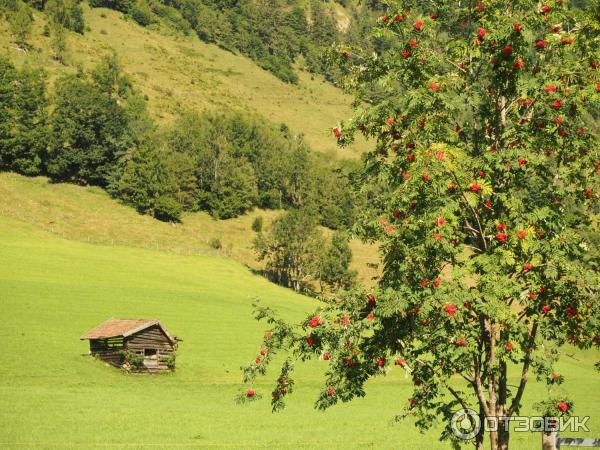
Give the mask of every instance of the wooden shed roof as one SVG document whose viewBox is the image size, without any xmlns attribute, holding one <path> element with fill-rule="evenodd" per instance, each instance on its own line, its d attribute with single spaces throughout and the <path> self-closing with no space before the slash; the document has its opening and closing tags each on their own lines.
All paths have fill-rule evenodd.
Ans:
<svg viewBox="0 0 600 450">
<path fill-rule="evenodd" d="M 120 319 L 112 318 L 107 320 L 81 337 L 80 339 L 83 340 L 105 339 L 115 337 L 127 337 L 131 335 L 155 325 L 158 325 L 159 327 L 171 343 L 175 343 L 175 339 L 171 337 L 167 331 L 162 325 L 159 320 L 137 319 Z"/>
</svg>

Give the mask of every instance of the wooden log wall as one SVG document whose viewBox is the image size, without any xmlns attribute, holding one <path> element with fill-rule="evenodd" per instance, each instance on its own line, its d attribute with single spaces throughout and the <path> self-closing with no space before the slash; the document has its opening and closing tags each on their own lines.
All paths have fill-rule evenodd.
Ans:
<svg viewBox="0 0 600 450">
<path fill-rule="evenodd" d="M 167 361 L 171 354 L 175 351 L 175 347 L 158 326 L 153 326 L 137 333 L 125 339 L 125 346 L 127 350 L 133 351 L 144 357 L 144 349 L 157 350 L 156 359 L 157 363 L 156 367 L 150 367 L 146 369 L 150 372 L 155 372 L 169 369 L 167 365 Z"/>
</svg>

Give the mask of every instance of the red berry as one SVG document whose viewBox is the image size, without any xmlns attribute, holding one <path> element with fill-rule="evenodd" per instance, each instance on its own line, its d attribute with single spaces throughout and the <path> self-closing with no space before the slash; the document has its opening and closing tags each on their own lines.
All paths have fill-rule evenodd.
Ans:
<svg viewBox="0 0 600 450">
<path fill-rule="evenodd" d="M 438 217 L 435 221 L 435 226 L 442 226 L 446 223 L 444 218 L 440 217 Z"/>
<path fill-rule="evenodd" d="M 569 407 L 568 403 L 564 402 L 558 402 L 556 405 L 556 406 L 562 413 L 566 413 L 569 409 Z"/>
<path fill-rule="evenodd" d="M 376 303 L 376 301 L 375 297 L 372 293 L 367 296 L 368 300 L 368 305 L 371 307 L 375 307 Z"/>
<path fill-rule="evenodd" d="M 386 121 L 386 123 L 390 126 L 394 126 L 395 124 L 395 122 L 393 118 L 388 118 Z"/>
<path fill-rule="evenodd" d="M 397 209 L 393 213 L 393 217 L 397 219 L 401 216 L 401 211 Z"/>
<path fill-rule="evenodd" d="M 335 390 L 332 388 L 328 388 L 327 391 L 326 390 L 328 396 L 333 396 L 335 394 Z"/>
<path fill-rule="evenodd" d="M 438 92 L 440 91 L 440 87 L 438 83 L 434 82 L 430 82 L 432 83 L 429 83 L 429 88 L 434 91 L 437 92 Z"/>
<path fill-rule="evenodd" d="M 402 56 L 406 59 L 410 57 L 411 55 L 410 51 L 406 50 L 402 51 Z"/>
<path fill-rule="evenodd" d="M 573 44 L 574 40 L 575 39 L 571 36 L 567 36 L 569 37 L 562 37 L 561 39 L 561 43 L 564 45 L 569 45 Z"/>
<path fill-rule="evenodd" d="M 535 292 L 531 292 L 528 294 L 528 298 L 531 300 L 535 300 L 536 296 L 537 296 Z"/>
<path fill-rule="evenodd" d="M 551 372 L 550 378 L 553 380 L 555 380 L 559 378 L 559 375 L 558 374 L 553 372 L 552 374 Z"/>
<path fill-rule="evenodd" d="M 380 17 L 380 21 L 385 24 L 388 23 L 389 19 L 390 18 L 386 15 Z"/>
<path fill-rule="evenodd" d="M 526 64 L 525 63 L 522 59 L 517 59 L 513 64 L 513 69 L 518 70 L 522 69 L 524 68 Z"/>
<path fill-rule="evenodd" d="M 557 89 L 556 85 L 551 84 L 553 85 L 549 85 L 545 87 L 544 86 L 544 91 L 548 93 L 552 93 L 557 91 Z"/>
<path fill-rule="evenodd" d="M 309 346 L 313 346 L 314 344 L 314 338 L 312 336 L 308 336 L 306 339 L 306 341 Z"/>
<path fill-rule="evenodd" d="M 589 197 L 588 198 L 593 196 L 593 190 L 590 188 L 585 188 L 583 192 L 585 197 Z"/>
<path fill-rule="evenodd" d="M 334 127 L 332 131 L 335 137 L 339 139 L 340 138 L 342 134 L 339 128 L 338 127 Z"/>
<path fill-rule="evenodd" d="M 485 175 L 484 171 L 480 170 L 477 172 L 477 176 L 480 176 L 478 177 L 483 178 Z"/>
<path fill-rule="evenodd" d="M 539 40 L 541 41 L 537 41 L 535 45 L 536 47 L 542 49 L 546 47 L 547 45 L 547 41 L 543 40 Z"/>
<path fill-rule="evenodd" d="M 561 116 L 559 116 L 555 118 L 554 122 L 555 124 L 560 126 L 561 125 L 564 123 L 564 118 Z"/>
<path fill-rule="evenodd" d="M 409 44 L 409 46 L 413 49 L 415 49 L 417 47 L 418 41 L 415 39 L 411 39 L 408 44 Z"/>
<path fill-rule="evenodd" d="M 520 158 L 516 161 L 518 161 L 519 166 L 523 166 L 526 165 L 527 161 L 527 160 L 523 158 Z"/>
<path fill-rule="evenodd" d="M 439 288 L 441 284 L 442 280 L 438 277 L 433 280 L 433 285 L 437 288 Z"/>
<path fill-rule="evenodd" d="M 314 328 L 315 328 L 321 324 L 321 319 L 317 316 L 313 316 L 309 321 L 308 323 L 309 327 Z"/>
<path fill-rule="evenodd" d="M 466 344 L 466 340 L 463 338 L 461 338 L 457 340 L 457 345 L 460 346 L 465 346 Z"/>
<path fill-rule="evenodd" d="M 541 311 L 543 314 L 547 314 L 551 309 L 550 306 L 546 305 L 543 305 L 541 309 Z"/>
<path fill-rule="evenodd" d="M 520 23 L 516 23 L 512 25 L 514 26 L 513 27 L 514 31 L 519 32 L 521 32 L 522 28 L 522 25 Z"/>
<path fill-rule="evenodd" d="M 449 316 L 452 317 L 456 314 L 457 310 L 457 306 L 453 304 L 446 304 L 444 307 L 444 309 Z"/>
<path fill-rule="evenodd" d="M 526 238 L 528 234 L 526 230 L 518 230 L 517 233 L 518 238 L 522 240 Z"/>
<path fill-rule="evenodd" d="M 324 361 L 325 360 L 330 360 L 331 357 L 330 356 L 328 353 L 324 353 L 322 357 Z"/>
<path fill-rule="evenodd" d="M 484 28 L 479 28 L 477 34 L 477 35 L 479 38 L 483 38 L 487 33 L 487 30 Z"/>
<path fill-rule="evenodd" d="M 543 5 L 541 9 L 541 12 L 545 14 L 549 13 L 550 12 L 552 8 L 548 5 Z"/>
<path fill-rule="evenodd" d="M 248 389 L 246 392 L 246 396 L 249 397 L 253 397 L 255 394 L 255 390 L 251 389 Z"/>
<path fill-rule="evenodd" d="M 256 365 L 257 364 L 260 364 L 261 362 L 261 358 L 257 357 L 255 360 Z"/>
<path fill-rule="evenodd" d="M 409 162 L 413 162 L 415 159 L 415 155 L 414 153 L 411 153 L 407 154 L 407 159 Z"/>
<path fill-rule="evenodd" d="M 555 110 L 559 110 L 563 105 L 562 101 L 561 101 L 557 99 L 552 102 L 552 106 Z"/>
<path fill-rule="evenodd" d="M 367 316 L 367 320 L 372 321 L 375 319 L 375 315 L 374 317 L 373 313 L 369 313 Z"/>
<path fill-rule="evenodd" d="M 499 231 L 505 231 L 507 229 L 507 225 L 504 223 L 499 223 L 496 225 L 496 229 Z"/>
<path fill-rule="evenodd" d="M 385 363 L 385 360 L 381 357 L 380 356 L 377 360 L 377 366 L 379 367 L 383 367 Z"/>
<path fill-rule="evenodd" d="M 402 22 L 404 19 L 402 15 L 398 14 L 397 13 L 394 17 L 394 20 L 397 22 Z"/>
<path fill-rule="evenodd" d="M 522 267 L 525 272 L 531 271 L 533 268 L 533 264 L 529 262 L 525 262 Z"/>
<path fill-rule="evenodd" d="M 443 237 L 443 235 L 439 233 L 434 233 L 433 236 L 434 239 L 437 240 L 441 240 Z"/>
<path fill-rule="evenodd" d="M 428 287 L 429 285 L 429 279 L 425 278 L 420 281 L 420 285 L 423 287 Z"/>
<path fill-rule="evenodd" d="M 471 191 L 476 193 L 478 192 L 482 189 L 481 185 L 480 185 L 476 183 L 472 183 L 470 187 L 470 189 Z"/>
<path fill-rule="evenodd" d="M 265 355 L 267 354 L 267 349 L 263 348 L 260 349 L 260 354 L 264 356 Z"/>
<path fill-rule="evenodd" d="M 424 173 L 422 176 L 423 181 L 428 182 L 431 180 L 431 177 L 429 173 Z"/>
<path fill-rule="evenodd" d="M 399 358 L 395 360 L 394 364 L 398 366 L 404 367 L 406 366 L 406 362 L 403 358 Z"/>
<path fill-rule="evenodd" d="M 502 50 L 505 57 L 508 57 L 512 55 L 512 50 L 513 52 L 512 46 L 507 44 Z"/>
<path fill-rule="evenodd" d="M 499 231 L 496 235 L 496 239 L 500 242 L 502 243 L 506 243 L 508 240 L 508 235 L 504 233 L 500 232 Z"/>
<path fill-rule="evenodd" d="M 508 342 L 506 345 L 506 350 L 511 351 L 513 349 L 514 345 L 512 342 Z"/>
<path fill-rule="evenodd" d="M 424 21 L 422 20 L 418 20 L 413 24 L 413 28 L 417 31 L 420 31 L 422 28 L 424 24 Z"/>
</svg>

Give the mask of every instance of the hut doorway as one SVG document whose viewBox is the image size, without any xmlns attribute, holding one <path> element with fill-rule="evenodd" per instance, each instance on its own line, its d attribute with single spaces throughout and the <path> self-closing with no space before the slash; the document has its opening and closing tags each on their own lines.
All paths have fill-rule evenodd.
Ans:
<svg viewBox="0 0 600 450">
<path fill-rule="evenodd" d="M 146 348 L 148 349 L 144 349 L 144 366 L 147 368 L 158 368 L 158 364 L 159 362 L 157 349 L 150 349 Z"/>
</svg>

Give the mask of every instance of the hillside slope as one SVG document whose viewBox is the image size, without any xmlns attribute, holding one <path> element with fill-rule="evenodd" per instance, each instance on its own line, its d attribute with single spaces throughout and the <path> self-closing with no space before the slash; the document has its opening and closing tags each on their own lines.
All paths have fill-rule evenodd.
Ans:
<svg viewBox="0 0 600 450">
<path fill-rule="evenodd" d="M 181 224 L 165 223 L 143 215 L 111 198 L 101 188 L 76 186 L 71 184 L 53 184 L 43 177 L 29 178 L 10 173 L 0 173 L 0 215 L 29 224 L 62 238 L 90 243 L 151 249 L 186 255 L 218 255 L 229 256 L 253 269 L 261 268 L 251 247 L 255 234 L 251 228 L 252 222 L 257 215 L 263 216 L 266 227 L 279 212 L 256 210 L 238 218 L 226 220 L 216 220 L 204 212 L 185 214 Z M 368 266 L 378 263 L 379 257 L 376 247 L 364 244 L 356 240 L 351 243 L 353 254 L 352 269 L 358 271 L 360 280 L 366 285 L 372 285 L 372 278 L 378 272 Z M 208 243 L 217 238 L 222 244 L 222 250 L 216 250 Z"/>
<path fill-rule="evenodd" d="M 249 59 L 201 42 L 196 36 L 184 37 L 164 28 L 149 30 L 125 19 L 121 13 L 103 8 L 90 8 L 85 6 L 85 20 L 89 29 L 83 36 L 72 32 L 68 33 L 68 54 L 66 67 L 53 60 L 48 37 L 42 35 L 47 16 L 36 12 L 34 26 L 30 42 L 34 48 L 26 53 L 16 48 L 9 33 L 7 23 L 0 23 L 0 54 L 4 54 L 17 63 L 45 68 L 52 79 L 65 72 L 74 72 L 78 66 L 88 68 L 98 62 L 101 57 L 114 50 L 119 57 L 125 72 L 148 98 L 150 111 L 160 124 L 171 123 L 178 113 L 186 109 L 216 111 L 236 110 L 259 114 L 275 124 L 286 123 L 294 133 L 304 133 L 307 141 L 315 150 L 334 153 L 346 158 L 359 156 L 360 144 L 349 150 L 338 150 L 331 135 L 331 127 L 351 115 L 351 98 L 319 77 L 313 77 L 305 72 L 300 72 L 300 82 L 296 85 L 284 83 L 271 74 L 261 69 Z"/>
</svg>

